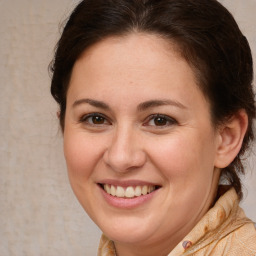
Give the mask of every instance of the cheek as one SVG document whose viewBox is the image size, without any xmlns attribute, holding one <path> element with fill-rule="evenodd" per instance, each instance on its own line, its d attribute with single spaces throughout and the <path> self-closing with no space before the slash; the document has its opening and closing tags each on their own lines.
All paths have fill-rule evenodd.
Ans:
<svg viewBox="0 0 256 256">
<path fill-rule="evenodd" d="M 67 165 L 69 174 L 71 176 L 74 178 L 80 179 L 81 183 L 85 178 L 89 178 L 91 176 L 101 154 L 101 150 L 102 146 L 97 143 L 97 141 L 94 137 L 86 136 L 81 132 L 73 132 L 66 130 L 64 136 L 64 152 Z"/>
<path fill-rule="evenodd" d="M 170 213 L 182 224 L 184 220 L 189 220 L 193 216 L 197 216 L 198 212 L 202 209 L 207 202 L 209 194 L 211 190 L 213 180 L 214 160 L 213 154 L 214 148 L 213 144 L 205 142 L 204 138 L 200 138 L 200 135 L 196 136 L 189 136 L 184 134 L 168 140 L 162 140 L 161 143 L 157 143 L 151 152 L 151 158 L 158 170 L 164 178 L 165 183 L 164 187 L 168 196 L 166 197 L 165 204 L 167 209 L 166 212 Z"/>
<path fill-rule="evenodd" d="M 92 217 L 92 210 L 94 206 L 95 202 L 92 202 L 92 198 L 94 198 L 95 181 L 94 177 L 101 155 L 101 151 L 102 145 L 99 140 L 95 139 L 94 137 L 88 136 L 83 132 L 79 132 L 75 129 L 71 130 L 66 129 L 64 135 L 64 151 L 68 172 L 69 181 L 73 191 L 77 198 L 80 203 L 86 212 Z"/>
<path fill-rule="evenodd" d="M 183 133 L 174 135 L 169 138 L 164 138 L 159 141 L 151 148 L 150 153 L 151 157 L 161 172 L 168 180 L 174 181 L 175 179 L 179 180 L 184 185 L 187 183 L 191 183 L 192 179 L 201 182 L 203 178 L 210 177 L 212 173 L 214 166 L 214 155 L 213 157 L 214 145 L 208 140 L 210 139 L 205 140 L 205 136 L 198 133 Z"/>
</svg>

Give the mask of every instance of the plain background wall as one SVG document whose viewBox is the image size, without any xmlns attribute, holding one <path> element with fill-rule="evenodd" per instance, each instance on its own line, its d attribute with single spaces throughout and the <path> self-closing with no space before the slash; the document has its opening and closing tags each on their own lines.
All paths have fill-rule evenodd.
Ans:
<svg viewBox="0 0 256 256">
<path fill-rule="evenodd" d="M 59 36 L 59 25 L 79 1 L 72 0 L 0 0 L 0 84 L 1 88 L 0 99 L 0 222 L 0 256 L 15 255 L 34 255 L 49 255 L 53 256 L 62 255 L 90 256 L 96 254 L 100 232 L 83 211 L 72 192 L 68 182 L 62 148 L 62 136 L 59 130 L 56 114 L 57 107 L 49 92 L 50 82 L 47 67 L 53 55 L 53 49 Z M 250 43 L 256 64 L 256 31 L 255 26 L 256 0 L 222 0 L 221 2 L 233 13 Z M 248 162 L 248 173 L 245 181 L 246 197 L 242 204 L 248 216 L 256 221 L 256 175 L 255 170 L 256 157 L 252 155 Z"/>
</svg>

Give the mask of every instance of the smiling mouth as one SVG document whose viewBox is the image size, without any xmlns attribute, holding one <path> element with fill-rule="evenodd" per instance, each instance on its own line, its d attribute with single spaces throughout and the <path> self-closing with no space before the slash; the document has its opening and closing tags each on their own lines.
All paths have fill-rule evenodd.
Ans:
<svg viewBox="0 0 256 256">
<path fill-rule="evenodd" d="M 121 186 L 116 186 L 108 184 L 99 184 L 106 193 L 115 197 L 122 198 L 133 198 L 143 196 L 151 193 L 160 188 L 160 186 L 152 185 L 134 186 L 123 187 Z"/>
</svg>

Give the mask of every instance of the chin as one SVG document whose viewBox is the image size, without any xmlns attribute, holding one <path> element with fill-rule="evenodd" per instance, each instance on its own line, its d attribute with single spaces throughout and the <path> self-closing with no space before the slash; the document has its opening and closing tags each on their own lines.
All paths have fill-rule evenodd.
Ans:
<svg viewBox="0 0 256 256">
<path fill-rule="evenodd" d="M 150 238 L 155 235 L 154 227 L 151 221 L 151 223 L 146 223 L 141 221 L 131 220 L 133 219 L 127 220 L 127 217 L 123 222 L 119 220 L 117 220 L 112 223 L 104 223 L 101 227 L 99 224 L 99 227 L 108 238 L 116 242 L 125 243 L 130 243 L 134 244 L 144 242 L 151 239 Z"/>
</svg>

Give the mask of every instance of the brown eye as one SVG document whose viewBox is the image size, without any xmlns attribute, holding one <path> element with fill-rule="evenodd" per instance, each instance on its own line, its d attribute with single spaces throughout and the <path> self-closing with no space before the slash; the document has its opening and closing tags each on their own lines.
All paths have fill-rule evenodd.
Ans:
<svg viewBox="0 0 256 256">
<path fill-rule="evenodd" d="M 100 125 L 98 126 L 105 125 L 110 125 L 110 123 L 106 117 L 101 114 L 97 113 L 92 113 L 87 115 L 86 115 L 81 118 L 80 122 L 83 123 L 93 126 L 95 126 Z"/>
<path fill-rule="evenodd" d="M 151 115 L 148 119 L 146 123 L 144 123 L 144 126 L 157 127 L 162 128 L 169 127 L 173 125 L 177 124 L 177 121 L 169 116 L 160 114 L 154 114 L 156 115 Z"/>
<path fill-rule="evenodd" d="M 100 124 L 104 124 L 105 120 L 106 119 L 100 116 L 93 116 L 92 118 L 91 116 L 91 120 L 93 124 L 99 125 Z"/>
<path fill-rule="evenodd" d="M 167 120 L 165 118 L 161 117 L 155 117 L 154 120 L 154 124 L 157 126 L 165 126 L 167 124 Z"/>
</svg>

